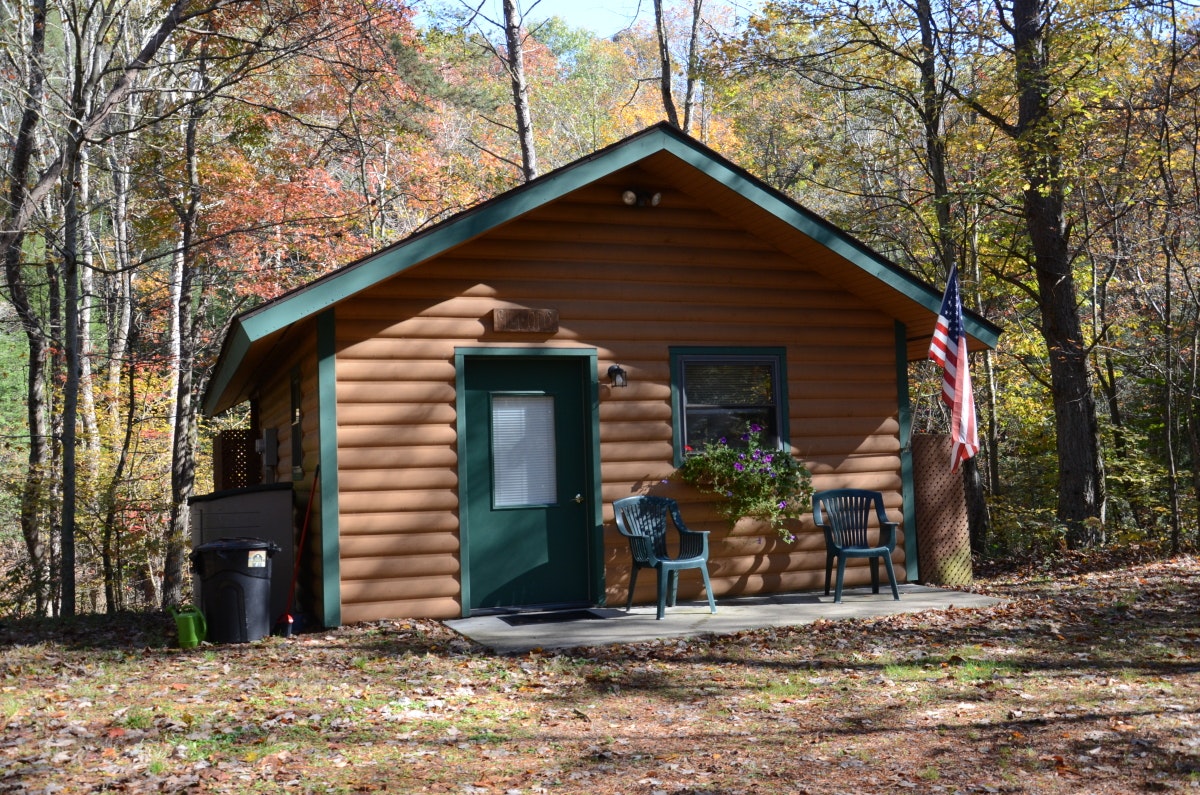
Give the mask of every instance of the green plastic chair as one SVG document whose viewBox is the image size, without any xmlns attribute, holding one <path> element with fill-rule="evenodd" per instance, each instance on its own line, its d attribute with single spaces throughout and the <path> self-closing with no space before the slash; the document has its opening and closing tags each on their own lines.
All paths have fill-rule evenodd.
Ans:
<svg viewBox="0 0 1200 795">
<path fill-rule="evenodd" d="M 654 568 L 657 572 L 657 619 L 663 619 L 669 596 L 669 606 L 675 606 L 679 571 L 689 569 L 699 569 L 702 575 L 711 613 L 717 612 L 707 568 L 709 551 L 707 531 L 693 531 L 687 528 L 681 518 L 677 502 L 669 498 L 646 495 L 638 495 L 614 501 L 614 510 L 618 531 L 628 539 L 633 560 L 626 610 L 631 609 L 638 571 L 643 568 Z M 669 514 L 680 538 L 678 555 L 672 558 L 667 551 L 667 518 Z"/>
<path fill-rule="evenodd" d="M 837 559 L 837 577 L 834 603 L 841 603 L 845 568 L 848 558 L 869 558 L 873 593 L 879 594 L 878 561 L 883 559 L 895 601 L 900 599 L 891 557 L 895 548 L 898 523 L 888 521 L 883 507 L 883 497 L 880 492 L 857 489 L 840 489 L 814 493 L 812 500 L 814 521 L 824 531 L 827 553 L 825 595 L 829 594 L 833 561 Z M 871 511 L 875 513 L 879 526 L 879 544 L 873 545 L 868 541 Z"/>
</svg>

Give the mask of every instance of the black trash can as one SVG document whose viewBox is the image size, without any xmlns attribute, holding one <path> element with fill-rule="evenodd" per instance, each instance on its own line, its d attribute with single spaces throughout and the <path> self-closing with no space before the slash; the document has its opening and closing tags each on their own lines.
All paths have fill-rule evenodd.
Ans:
<svg viewBox="0 0 1200 795">
<path fill-rule="evenodd" d="M 191 555 L 193 573 L 201 582 L 201 608 L 207 623 L 207 640 L 219 643 L 256 641 L 270 634 L 272 623 L 270 612 L 271 588 L 271 557 L 281 549 L 276 543 L 256 538 L 223 538 L 197 546 Z"/>
</svg>

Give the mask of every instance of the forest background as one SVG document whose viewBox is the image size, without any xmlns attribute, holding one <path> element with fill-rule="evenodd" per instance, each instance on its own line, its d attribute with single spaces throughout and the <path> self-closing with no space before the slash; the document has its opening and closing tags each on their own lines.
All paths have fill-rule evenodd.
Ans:
<svg viewBox="0 0 1200 795">
<path fill-rule="evenodd" d="M 1063 549 L 1145 540 L 1176 549 L 1195 542 L 1200 489 L 1200 317 L 1200 93 L 1196 6 L 1185 2 L 1080 0 L 777 0 L 744 17 L 717 0 L 653 1 L 653 16 L 607 38 L 538 15 L 536 2 L 421 4 L 379 0 L 0 0 L 0 251 L 5 263 L 0 305 L 0 613 L 18 615 L 147 609 L 183 600 L 188 547 L 187 498 L 211 489 L 208 451 L 215 432 L 247 423 L 237 412 L 208 421 L 197 408 L 226 325 L 234 314 L 664 118 L 935 285 L 957 265 L 967 305 L 1005 329 L 999 348 L 972 361 L 984 449 L 963 472 L 972 506 L 972 545 L 979 561 L 1043 558 Z M 917 431 L 945 429 L 938 373 L 926 362 L 911 372 Z"/>
</svg>

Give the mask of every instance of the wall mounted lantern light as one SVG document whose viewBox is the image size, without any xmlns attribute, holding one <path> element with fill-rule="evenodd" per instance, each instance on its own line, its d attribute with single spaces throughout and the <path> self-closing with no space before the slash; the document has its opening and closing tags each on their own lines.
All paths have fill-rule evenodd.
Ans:
<svg viewBox="0 0 1200 795">
<path fill-rule="evenodd" d="M 651 192 L 629 189 L 622 192 L 622 200 L 625 205 L 642 207 L 647 206 L 658 206 L 663 195 L 659 192 Z"/>
<path fill-rule="evenodd" d="M 612 387 L 626 387 L 628 384 L 628 378 L 627 373 L 619 364 L 614 364 L 608 368 L 608 376 Z"/>
</svg>

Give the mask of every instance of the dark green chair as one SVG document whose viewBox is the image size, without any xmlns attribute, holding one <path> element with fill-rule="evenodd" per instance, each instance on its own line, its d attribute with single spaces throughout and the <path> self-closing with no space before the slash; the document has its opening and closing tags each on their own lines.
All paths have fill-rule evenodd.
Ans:
<svg viewBox="0 0 1200 795">
<path fill-rule="evenodd" d="M 812 500 L 814 521 L 824 532 L 827 552 L 825 594 L 829 595 L 833 561 L 837 561 L 835 603 L 841 603 L 845 568 L 848 558 L 869 558 L 873 593 L 879 594 L 878 561 L 883 559 L 894 599 L 900 599 L 891 557 L 896 545 L 897 522 L 888 521 L 884 510 L 882 493 L 858 489 L 840 489 L 814 493 Z M 868 537 L 873 511 L 879 526 L 879 544 L 872 545 Z"/>
<path fill-rule="evenodd" d="M 681 518 L 677 502 L 669 498 L 645 495 L 622 498 L 613 503 L 617 527 L 621 534 L 628 539 L 633 561 L 626 610 L 631 608 L 637 576 L 641 568 L 654 568 L 657 572 L 657 619 L 663 619 L 669 595 L 669 605 L 675 607 L 679 572 L 688 569 L 699 569 L 702 575 L 711 613 L 717 613 L 707 569 L 708 549 L 708 531 L 692 531 L 687 528 Z M 668 515 L 678 531 L 679 539 L 678 555 L 671 557 L 667 548 Z"/>
</svg>

